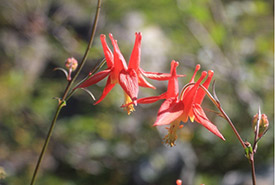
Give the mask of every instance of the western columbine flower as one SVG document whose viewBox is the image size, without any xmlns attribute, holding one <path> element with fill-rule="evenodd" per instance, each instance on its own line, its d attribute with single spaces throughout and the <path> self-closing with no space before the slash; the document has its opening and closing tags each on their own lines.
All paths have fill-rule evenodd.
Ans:
<svg viewBox="0 0 275 185">
<path fill-rule="evenodd" d="M 148 72 L 146 72 L 139 67 L 140 63 L 141 45 L 141 41 L 142 37 L 141 33 L 136 33 L 136 38 L 133 50 L 129 62 L 128 67 L 125 60 L 121 53 L 116 40 L 115 41 L 111 33 L 109 36 L 113 46 L 113 54 L 106 42 L 106 36 L 102 34 L 100 37 L 107 65 L 107 69 L 97 73 L 82 83 L 75 88 L 84 88 L 92 85 L 100 81 L 108 76 L 107 82 L 102 94 L 98 101 L 94 103 L 97 104 L 102 101 L 105 97 L 118 82 L 124 91 L 125 99 L 125 104 L 129 104 L 126 108 L 129 115 L 134 109 L 133 105 L 128 103 L 132 102 L 136 104 L 137 97 L 139 89 L 139 86 L 156 89 L 155 87 L 146 81 L 142 75 L 152 79 L 159 80 L 168 80 L 171 74 Z"/>
<path fill-rule="evenodd" d="M 176 97 L 167 99 L 161 106 L 158 112 L 157 119 L 154 124 L 154 126 L 171 124 L 168 135 L 164 138 L 169 145 L 173 146 L 176 139 L 177 138 L 175 133 L 178 127 L 180 129 L 180 121 L 187 122 L 189 117 L 193 123 L 194 120 L 202 125 L 217 136 L 224 140 L 224 138 L 217 128 L 214 124 L 210 122 L 206 115 L 201 106 L 205 93 L 199 86 L 203 79 L 206 77 L 207 73 L 206 71 L 203 71 L 198 81 L 194 85 L 190 85 L 190 87 L 186 88 L 182 94 L 180 100 Z M 214 73 L 213 71 L 208 71 L 208 76 L 206 80 L 202 85 L 207 89 L 209 85 Z M 191 79 L 189 83 L 194 83 L 194 79 L 197 72 L 200 68 L 200 65 L 197 65 L 194 74 Z M 177 83 L 177 79 L 174 79 L 175 83 Z"/>
<path fill-rule="evenodd" d="M 177 138 L 176 130 L 183 127 L 180 123 L 181 121 L 186 122 L 188 121 L 188 117 L 193 123 L 194 120 L 202 125 L 210 131 L 219 137 L 224 140 L 224 138 L 215 125 L 211 123 L 205 114 L 201 106 L 205 93 L 203 89 L 199 88 L 199 85 L 206 76 L 207 74 L 206 70 L 202 72 L 201 76 L 197 82 L 193 82 L 197 72 L 200 68 L 200 65 L 197 65 L 194 73 L 189 83 L 195 84 L 188 86 L 182 94 L 180 100 L 178 97 L 179 92 L 178 85 L 178 76 L 176 72 L 176 67 L 178 66 L 178 62 L 172 61 L 171 64 L 171 75 L 168 84 L 167 92 L 164 93 L 158 96 L 155 96 L 138 99 L 137 103 L 143 104 L 152 103 L 158 100 L 162 99 L 166 99 L 159 109 L 156 121 L 153 126 L 166 125 L 170 124 L 170 128 L 168 128 L 168 134 L 164 138 L 165 142 L 171 146 L 175 145 L 174 143 Z M 208 71 L 208 77 L 203 84 L 204 88 L 208 88 L 214 73 L 212 70 Z"/>
</svg>

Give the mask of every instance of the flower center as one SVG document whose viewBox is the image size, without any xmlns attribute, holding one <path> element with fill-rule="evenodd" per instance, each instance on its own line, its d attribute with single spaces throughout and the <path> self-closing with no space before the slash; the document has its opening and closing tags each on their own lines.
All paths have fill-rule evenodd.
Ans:
<svg viewBox="0 0 275 185">
<path fill-rule="evenodd" d="M 134 110 L 135 112 L 134 106 L 135 105 L 131 104 L 128 103 L 131 103 L 132 101 L 132 100 L 124 91 L 125 101 L 125 105 L 127 105 L 128 104 L 130 105 L 127 106 L 123 108 L 125 109 L 123 110 L 127 111 L 128 115 L 130 115 Z"/>
<path fill-rule="evenodd" d="M 170 145 L 172 147 L 176 145 L 175 142 L 178 137 L 177 135 L 177 131 L 178 129 L 183 127 L 183 125 L 180 125 L 180 121 L 175 121 L 171 123 L 169 129 L 167 126 L 166 128 L 168 131 L 168 133 L 163 139 L 165 143 L 166 144 Z"/>
</svg>

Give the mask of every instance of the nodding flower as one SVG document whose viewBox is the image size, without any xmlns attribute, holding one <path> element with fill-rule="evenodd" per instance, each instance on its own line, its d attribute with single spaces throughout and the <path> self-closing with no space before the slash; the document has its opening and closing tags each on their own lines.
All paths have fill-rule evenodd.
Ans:
<svg viewBox="0 0 275 185">
<path fill-rule="evenodd" d="M 125 100 L 125 104 L 130 104 L 125 108 L 129 115 L 134 109 L 133 105 L 128 103 L 133 102 L 136 106 L 137 102 L 136 102 L 139 90 L 139 86 L 149 88 L 155 89 L 155 87 L 145 80 L 144 76 L 151 79 L 158 80 L 167 80 L 170 78 L 170 74 L 165 73 L 147 72 L 140 68 L 141 44 L 142 36 L 143 35 L 139 32 L 135 34 L 136 37 L 134 46 L 129 62 L 128 66 L 118 46 L 117 42 L 118 41 L 114 39 L 112 34 L 109 34 L 109 37 L 113 46 L 113 53 L 110 49 L 106 41 L 106 37 L 103 33 L 100 37 L 107 65 L 108 68 L 93 75 L 75 88 L 85 88 L 97 83 L 102 80 L 108 76 L 107 82 L 101 96 L 94 104 L 97 104 L 101 102 L 117 83 L 121 86 L 124 92 Z"/>
<path fill-rule="evenodd" d="M 176 131 L 184 126 L 179 124 L 182 122 L 187 122 L 189 117 L 191 123 L 195 121 L 201 124 L 211 132 L 223 140 L 225 140 L 224 138 L 217 128 L 207 117 L 204 111 L 201 106 L 203 100 L 206 93 L 204 91 L 200 86 L 201 83 L 207 75 L 207 78 L 202 85 L 207 89 L 209 86 L 214 73 L 212 70 L 202 72 L 200 78 L 195 82 L 195 77 L 200 68 L 200 65 L 197 65 L 194 73 L 190 81 L 188 86 L 184 89 L 179 98 L 178 80 L 178 76 L 176 72 L 176 67 L 179 65 L 178 62 L 172 61 L 171 66 L 170 78 L 168 82 L 168 87 L 166 92 L 158 96 L 147 97 L 136 100 L 138 104 L 146 104 L 155 102 L 162 99 L 165 99 L 158 111 L 157 118 L 153 126 L 170 125 L 170 128 L 168 128 L 168 134 L 164 138 L 165 142 L 171 146 L 175 146 L 175 141 L 177 137 Z"/>
</svg>

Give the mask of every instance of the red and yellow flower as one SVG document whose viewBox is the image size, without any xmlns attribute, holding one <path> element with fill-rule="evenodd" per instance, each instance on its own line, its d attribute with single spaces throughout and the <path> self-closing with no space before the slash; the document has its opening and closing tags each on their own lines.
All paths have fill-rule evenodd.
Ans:
<svg viewBox="0 0 275 185">
<path fill-rule="evenodd" d="M 201 106 L 205 93 L 203 89 L 199 87 L 204 78 L 207 76 L 207 72 L 203 71 L 200 78 L 195 82 L 194 80 L 197 72 L 200 68 L 200 65 L 197 65 L 194 73 L 189 83 L 192 83 L 181 94 L 181 98 L 178 98 L 179 93 L 178 84 L 178 76 L 176 72 L 176 67 L 178 66 L 178 62 L 172 61 L 171 66 L 170 78 L 168 82 L 168 87 L 166 92 L 158 96 L 149 97 L 138 99 L 136 103 L 145 104 L 152 103 L 156 101 L 161 99 L 165 99 L 160 108 L 158 112 L 156 122 L 155 120 L 154 126 L 167 125 L 171 124 L 169 129 L 168 127 L 168 134 L 164 138 L 165 142 L 171 146 L 175 146 L 175 141 L 177 137 L 176 131 L 184 126 L 180 125 L 181 122 L 188 122 L 188 117 L 192 123 L 194 120 L 202 125 L 214 134 L 224 140 L 224 138 L 217 128 L 207 117 L 204 111 Z M 208 73 L 208 77 L 202 85 L 207 89 L 209 86 L 214 73 L 211 69 Z"/>
<path fill-rule="evenodd" d="M 141 42 L 142 36 L 143 35 L 139 32 L 135 34 L 136 36 L 134 47 L 130 58 L 128 66 L 118 46 L 117 42 L 110 33 L 109 36 L 113 46 L 113 53 L 109 48 L 106 41 L 106 36 L 102 34 L 100 37 L 107 65 L 107 69 L 99 72 L 89 78 L 78 86 L 75 88 L 84 88 L 92 85 L 102 80 L 108 76 L 107 82 L 105 87 L 101 96 L 95 103 L 96 104 L 100 103 L 118 82 L 124 91 L 125 100 L 125 104 L 129 104 L 125 109 L 126 109 L 129 115 L 134 109 L 133 104 L 128 103 L 132 102 L 136 105 L 137 95 L 138 97 L 139 86 L 155 89 L 155 87 L 145 80 L 144 76 L 156 80 L 167 80 L 170 78 L 170 74 L 163 73 L 147 72 L 140 68 Z"/>
</svg>

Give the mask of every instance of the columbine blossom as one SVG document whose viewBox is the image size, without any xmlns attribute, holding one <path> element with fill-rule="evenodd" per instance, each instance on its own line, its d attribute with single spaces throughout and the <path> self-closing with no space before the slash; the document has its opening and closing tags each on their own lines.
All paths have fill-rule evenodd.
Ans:
<svg viewBox="0 0 275 185">
<path fill-rule="evenodd" d="M 193 123 L 194 120 L 202 125 L 214 134 L 219 137 L 223 140 L 225 140 L 222 135 L 214 124 L 210 122 L 201 106 L 205 93 L 203 89 L 199 88 L 199 86 L 203 79 L 206 77 L 207 73 L 206 71 L 203 71 L 200 78 L 198 80 L 194 85 L 190 85 L 190 87 L 186 88 L 179 100 L 177 97 L 167 99 L 161 106 L 158 112 L 157 118 L 154 124 L 154 126 L 164 125 L 171 124 L 171 125 L 168 131 L 169 133 L 165 138 L 166 142 L 172 146 L 177 138 L 176 131 L 179 128 L 181 128 L 180 123 L 181 121 L 186 122 L 188 121 L 188 117 Z M 203 85 L 206 89 L 208 88 L 211 80 L 213 76 L 214 72 L 210 70 L 208 72 L 208 76 Z M 197 72 L 200 68 L 200 65 L 197 65 L 194 74 L 191 79 L 189 83 L 194 83 L 194 79 Z M 173 82 L 177 83 L 177 79 Z"/>
<path fill-rule="evenodd" d="M 195 82 L 194 80 L 197 72 L 200 68 L 200 65 L 197 65 L 194 73 L 189 83 L 193 83 L 193 85 L 188 86 L 181 95 L 180 100 L 178 97 L 179 93 L 178 86 L 178 76 L 176 72 L 176 67 L 178 66 L 178 62 L 172 61 L 171 64 L 171 76 L 168 82 L 168 87 L 166 92 L 158 96 L 155 96 L 138 99 L 137 103 L 143 104 L 152 103 L 156 101 L 161 99 L 165 99 L 158 112 L 156 121 L 153 126 L 166 125 L 170 124 L 170 128 L 168 128 L 168 134 L 164 138 L 165 142 L 171 146 L 174 146 L 174 143 L 177 138 L 176 130 L 183 127 L 179 122 L 187 122 L 189 118 L 193 122 L 194 120 L 202 125 L 210 131 L 219 137 L 224 140 L 224 138 L 217 128 L 214 124 L 210 122 L 206 115 L 201 106 L 205 93 L 203 89 L 199 87 L 203 79 L 207 76 L 207 72 L 203 71 L 200 78 Z M 208 88 L 214 73 L 211 69 L 208 73 L 208 77 L 202 85 L 207 89 Z"/>
<path fill-rule="evenodd" d="M 107 82 L 105 87 L 101 96 L 95 104 L 99 104 L 118 82 L 124 91 L 125 99 L 125 104 L 132 102 L 136 104 L 137 97 L 139 89 L 139 86 L 156 89 L 155 87 L 145 80 L 143 76 L 153 79 L 158 80 L 168 80 L 171 76 L 168 74 L 162 73 L 146 72 L 140 68 L 141 42 L 142 37 L 141 33 L 136 33 L 136 38 L 134 46 L 129 62 L 128 66 L 122 54 L 121 53 L 116 40 L 113 37 L 111 33 L 109 36 L 113 46 L 113 53 L 109 48 L 106 41 L 106 36 L 102 34 L 100 37 L 107 65 L 107 69 L 99 72 L 89 78 L 78 86 L 75 88 L 84 88 L 92 85 L 102 80 L 108 76 Z M 129 115 L 134 109 L 133 105 L 129 104 L 126 108 Z"/>
</svg>

